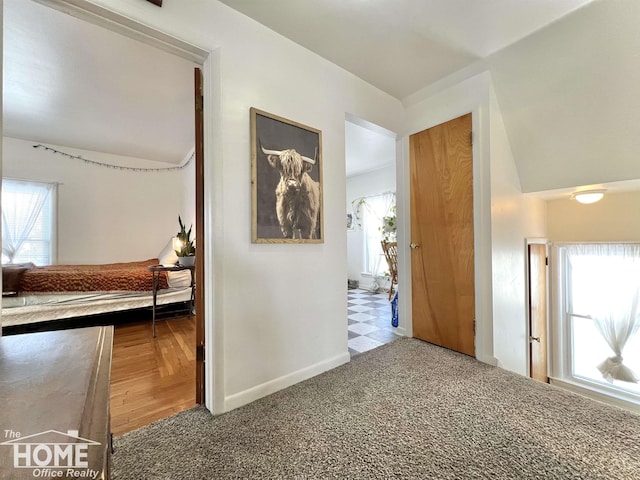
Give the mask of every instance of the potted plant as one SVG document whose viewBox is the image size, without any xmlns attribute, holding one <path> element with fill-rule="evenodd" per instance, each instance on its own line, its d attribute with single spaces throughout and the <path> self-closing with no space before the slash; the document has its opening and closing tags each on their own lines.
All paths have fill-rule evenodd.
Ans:
<svg viewBox="0 0 640 480">
<path fill-rule="evenodd" d="M 389 242 L 396 241 L 397 227 L 396 209 L 396 205 L 393 205 L 390 210 L 389 215 L 382 217 L 382 224 L 379 229 L 382 234 L 382 239 Z"/>
<path fill-rule="evenodd" d="M 183 266 L 191 266 L 195 265 L 195 248 L 192 240 L 191 239 L 192 225 L 187 231 L 179 215 L 179 222 L 180 230 L 177 235 L 177 239 L 175 252 L 178 257 L 178 263 Z"/>
</svg>

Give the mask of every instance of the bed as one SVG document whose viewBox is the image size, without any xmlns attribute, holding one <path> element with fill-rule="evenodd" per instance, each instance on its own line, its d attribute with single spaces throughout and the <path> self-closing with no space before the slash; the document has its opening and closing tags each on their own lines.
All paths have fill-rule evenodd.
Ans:
<svg viewBox="0 0 640 480">
<path fill-rule="evenodd" d="M 4 265 L 3 271 L 2 328 L 82 317 L 134 310 L 152 306 L 152 275 L 148 267 L 154 265 L 175 263 L 170 255 L 166 255 L 166 248 L 159 257 L 142 261 L 92 265 L 54 265 L 39 267 L 32 264 Z M 157 300 L 158 305 L 176 305 L 191 301 L 192 293 L 190 271 L 161 272 Z"/>
</svg>

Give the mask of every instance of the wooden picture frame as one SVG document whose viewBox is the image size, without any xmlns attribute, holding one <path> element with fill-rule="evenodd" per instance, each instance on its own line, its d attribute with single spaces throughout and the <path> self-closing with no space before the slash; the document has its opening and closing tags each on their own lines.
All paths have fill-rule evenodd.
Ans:
<svg viewBox="0 0 640 480">
<path fill-rule="evenodd" d="M 250 114 L 251 140 L 252 223 L 252 243 L 324 243 L 323 207 L 322 190 L 322 134 L 320 130 L 265 112 L 251 107 Z"/>
</svg>

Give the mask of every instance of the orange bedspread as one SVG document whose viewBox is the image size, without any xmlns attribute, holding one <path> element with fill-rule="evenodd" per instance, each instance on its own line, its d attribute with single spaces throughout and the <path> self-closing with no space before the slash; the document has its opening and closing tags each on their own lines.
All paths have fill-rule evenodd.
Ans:
<svg viewBox="0 0 640 480">
<path fill-rule="evenodd" d="M 148 270 L 148 266 L 159 264 L 157 259 L 150 259 L 145 261 L 121 263 L 92 265 L 55 265 L 40 267 L 35 267 L 25 272 L 20 284 L 19 292 L 76 292 L 99 291 L 103 292 L 114 291 L 152 291 L 152 272 Z M 161 272 L 159 288 L 168 288 L 166 272 Z"/>
</svg>

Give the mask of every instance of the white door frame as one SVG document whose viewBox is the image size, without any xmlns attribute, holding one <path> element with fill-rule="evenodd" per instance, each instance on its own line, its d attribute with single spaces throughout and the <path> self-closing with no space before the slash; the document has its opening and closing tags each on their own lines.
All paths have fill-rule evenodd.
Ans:
<svg viewBox="0 0 640 480">
<path fill-rule="evenodd" d="M 547 238 L 525 238 L 525 268 L 526 272 L 525 277 L 526 306 L 525 325 L 525 336 L 528 342 L 530 342 L 531 331 L 530 328 L 531 321 L 530 302 L 530 285 L 529 274 L 530 270 L 529 255 L 528 249 L 529 245 L 544 244 L 546 247 L 546 255 L 549 263 L 549 243 Z M 551 349 L 550 315 L 550 283 L 549 267 L 546 270 L 546 306 L 547 304 L 546 319 L 547 351 L 547 376 L 550 376 L 551 368 L 551 357 L 550 353 Z M 527 376 L 530 376 L 531 368 L 531 351 L 529 343 L 527 343 L 526 366 Z"/>
</svg>

